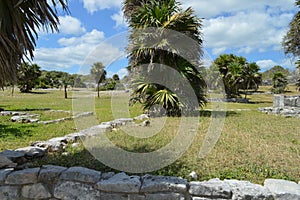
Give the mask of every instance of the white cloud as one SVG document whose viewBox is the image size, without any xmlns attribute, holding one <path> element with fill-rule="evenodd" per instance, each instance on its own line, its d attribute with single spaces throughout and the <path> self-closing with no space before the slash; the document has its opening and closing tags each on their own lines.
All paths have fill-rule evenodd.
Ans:
<svg viewBox="0 0 300 200">
<path fill-rule="evenodd" d="M 44 68 L 50 69 L 54 69 L 58 70 L 62 68 L 66 69 L 70 68 L 74 66 L 81 66 L 80 73 L 89 73 L 89 67 L 95 62 L 101 62 L 105 65 L 110 64 L 114 59 L 119 57 L 124 54 L 119 48 L 111 44 L 104 41 L 104 32 L 93 30 L 79 37 L 61 38 L 58 42 L 63 47 L 59 48 L 42 48 L 36 49 L 35 54 L 35 60 L 34 62 Z"/>
<path fill-rule="evenodd" d="M 272 10 L 276 9 L 282 11 L 288 11 L 293 10 L 295 9 L 294 4 L 295 0 L 266 0 L 262 1 L 246 0 L 221 0 L 223 1 L 217 0 L 187 0 L 185 1 L 181 1 L 183 2 L 183 6 L 186 7 L 190 6 L 195 10 L 199 17 L 203 18 L 207 18 L 219 16 L 223 14 L 235 12 L 237 12 L 249 10 L 256 10 L 263 9 L 267 8 L 268 10 Z"/>
<path fill-rule="evenodd" d="M 99 10 L 114 8 L 120 8 L 122 5 L 123 0 L 80 0 L 83 2 L 84 6 L 84 8 L 88 10 L 91 13 L 95 12 Z"/>
<path fill-rule="evenodd" d="M 256 61 L 256 64 L 263 70 L 269 69 L 279 64 L 270 59 L 267 60 L 260 60 Z"/>
<path fill-rule="evenodd" d="M 59 28 L 61 32 L 67 34 L 71 34 L 78 35 L 86 32 L 86 30 L 82 25 L 80 21 L 78 19 L 71 16 L 60 16 L 59 19 L 60 23 Z"/>
<path fill-rule="evenodd" d="M 205 46 L 212 48 L 214 53 L 218 53 L 221 49 L 236 49 L 240 53 L 249 53 L 256 50 L 261 51 L 268 49 L 277 50 L 281 48 L 281 41 L 286 32 L 287 27 L 293 15 L 285 13 L 280 14 L 276 13 L 271 14 L 260 10 L 253 10 L 255 11 L 239 12 L 233 15 L 216 17 L 204 21 L 203 34 Z"/>
<path fill-rule="evenodd" d="M 120 10 L 119 12 L 112 15 L 111 18 L 112 19 L 115 21 L 115 25 L 114 28 L 117 28 L 128 27 L 128 24 L 125 19 L 124 16 L 123 12 Z"/>
<path fill-rule="evenodd" d="M 123 68 L 117 71 L 118 72 L 108 71 L 107 73 L 107 77 L 109 77 L 109 78 L 113 77 L 114 74 L 117 74 L 119 77 L 121 79 L 128 74 L 128 70 L 125 68 Z"/>
</svg>

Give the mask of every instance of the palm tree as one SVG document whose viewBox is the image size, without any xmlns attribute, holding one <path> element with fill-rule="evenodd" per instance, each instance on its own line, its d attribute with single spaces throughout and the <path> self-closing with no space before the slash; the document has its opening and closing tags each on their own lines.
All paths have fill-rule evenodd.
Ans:
<svg viewBox="0 0 300 200">
<path fill-rule="evenodd" d="M 170 66 L 187 79 L 197 95 L 197 99 L 200 106 L 204 105 L 205 101 L 204 94 L 205 83 L 199 72 L 197 67 L 200 66 L 199 59 L 202 54 L 201 46 L 202 42 L 200 35 L 201 20 L 195 17 L 191 8 L 184 10 L 180 9 L 180 4 L 174 0 L 169 1 L 165 0 L 149 0 L 143 1 L 125 0 L 123 10 L 131 28 L 130 40 L 128 48 L 130 64 L 130 70 L 147 73 L 151 73 L 155 71 L 161 71 L 159 75 L 163 80 L 167 80 L 171 74 L 167 74 L 163 66 Z M 150 108 L 155 105 L 159 105 L 166 110 L 168 115 L 179 115 L 182 107 L 189 107 L 189 105 L 183 103 L 175 93 L 163 85 L 147 82 L 150 80 L 143 80 L 138 83 L 132 100 L 142 102 L 145 110 Z M 169 30 L 173 30 L 191 38 L 196 42 L 192 44 L 182 44 L 180 49 L 173 44 L 181 40 L 179 33 L 174 38 L 170 37 Z M 178 55 L 183 52 L 189 52 L 189 62 Z M 145 65 L 149 67 L 138 68 L 142 65 Z M 176 91 L 181 94 L 185 91 Z M 153 64 L 158 62 L 158 66 Z M 177 88 L 181 88 L 179 84 Z"/>
<path fill-rule="evenodd" d="M 107 75 L 105 68 L 105 66 L 100 62 L 96 62 L 98 63 L 94 63 L 90 71 L 90 73 L 96 82 L 97 84 L 97 95 L 99 99 L 100 95 L 99 92 L 100 90 L 100 83 L 102 83 L 106 78 L 106 73 Z"/>
<path fill-rule="evenodd" d="M 38 35 L 37 31 L 42 29 L 48 30 L 49 29 L 53 32 L 58 30 L 59 19 L 58 19 L 56 7 L 60 5 L 64 11 L 68 12 L 66 0 L 53 0 L 49 1 L 45 0 L 1 0 L 0 3 L 0 87 L 3 87 L 7 82 L 12 83 L 16 81 L 17 66 L 20 65 L 21 61 L 24 57 L 32 59 L 34 56 L 34 51 Z"/>
</svg>

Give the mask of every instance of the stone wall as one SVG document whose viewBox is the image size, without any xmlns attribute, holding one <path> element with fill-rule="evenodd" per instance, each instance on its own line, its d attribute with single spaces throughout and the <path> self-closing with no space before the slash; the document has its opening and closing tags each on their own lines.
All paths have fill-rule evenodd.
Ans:
<svg viewBox="0 0 300 200">
<path fill-rule="evenodd" d="M 300 95 L 298 96 L 290 96 L 278 95 L 274 95 L 273 107 L 299 107 L 300 109 Z"/>
<path fill-rule="evenodd" d="M 77 199 L 86 200 L 100 199 L 105 200 L 207 200 L 214 199 L 223 200 L 227 199 L 244 200 L 274 200 L 295 200 L 300 199 L 300 185 L 294 182 L 274 179 L 266 179 L 263 186 L 245 181 L 212 179 L 207 181 L 199 182 L 188 182 L 182 178 L 146 175 L 140 176 L 131 176 L 124 173 L 113 174 L 113 172 L 105 173 L 81 167 L 74 167 L 68 168 L 50 165 L 47 165 L 40 168 L 25 169 L 17 171 L 10 168 L 0 170 L 0 200 L 37 199 L 52 200 L 56 199 L 69 200 Z"/>
</svg>

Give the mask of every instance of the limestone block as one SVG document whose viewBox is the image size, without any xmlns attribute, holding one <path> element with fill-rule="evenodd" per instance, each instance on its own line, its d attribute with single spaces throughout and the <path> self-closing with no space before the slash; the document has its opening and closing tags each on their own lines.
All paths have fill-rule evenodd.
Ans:
<svg viewBox="0 0 300 200">
<path fill-rule="evenodd" d="M 52 197 L 51 196 L 51 195 L 47 188 L 41 183 L 36 183 L 38 184 L 28 185 L 23 186 L 22 191 L 22 196 L 26 198 L 39 199 L 43 199 Z"/>
<path fill-rule="evenodd" d="M 31 169 L 26 169 L 18 171 L 15 171 L 9 174 L 6 179 L 5 184 L 19 185 L 23 184 L 27 184 L 36 183 L 37 181 L 38 174 L 40 169 L 38 168 L 29 168 Z"/>
<path fill-rule="evenodd" d="M 274 195 L 276 200 L 293 200 L 300 199 L 300 185 L 294 182 L 290 181 L 275 179 L 266 179 L 264 183 L 264 186 L 269 189 L 272 194 Z"/>
<path fill-rule="evenodd" d="M 82 167 L 72 167 L 61 173 L 60 179 L 63 180 L 78 181 L 88 183 L 96 183 L 100 180 L 101 174 L 100 172 L 86 168 Z"/>
</svg>

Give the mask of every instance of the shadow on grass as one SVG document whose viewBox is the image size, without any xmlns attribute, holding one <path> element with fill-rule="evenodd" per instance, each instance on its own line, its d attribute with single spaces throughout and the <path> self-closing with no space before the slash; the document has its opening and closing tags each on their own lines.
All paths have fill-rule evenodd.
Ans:
<svg viewBox="0 0 300 200">
<path fill-rule="evenodd" d="M 240 115 L 241 114 L 234 111 L 215 111 L 201 110 L 200 113 L 200 115 L 198 116 L 203 117 L 211 117 L 211 116 L 213 113 L 215 117 L 220 116 L 224 116 L 225 113 L 227 117 L 228 116 Z"/>
<path fill-rule="evenodd" d="M 25 129 L 22 127 L 15 128 L 14 126 L 14 128 L 8 125 L 6 125 L 0 124 L 0 138 L 5 138 L 11 136 L 18 138 L 23 137 L 32 136 L 32 134 L 29 130 L 25 128 Z"/>
<path fill-rule="evenodd" d="M 26 92 L 27 94 L 49 94 L 49 92 L 36 92 L 36 91 L 30 91 L 30 92 Z M 24 93 L 25 93 L 25 92 Z"/>
<path fill-rule="evenodd" d="M 12 109 L 9 111 L 48 111 L 52 109 L 49 108 L 25 108 L 21 109 Z"/>
</svg>

